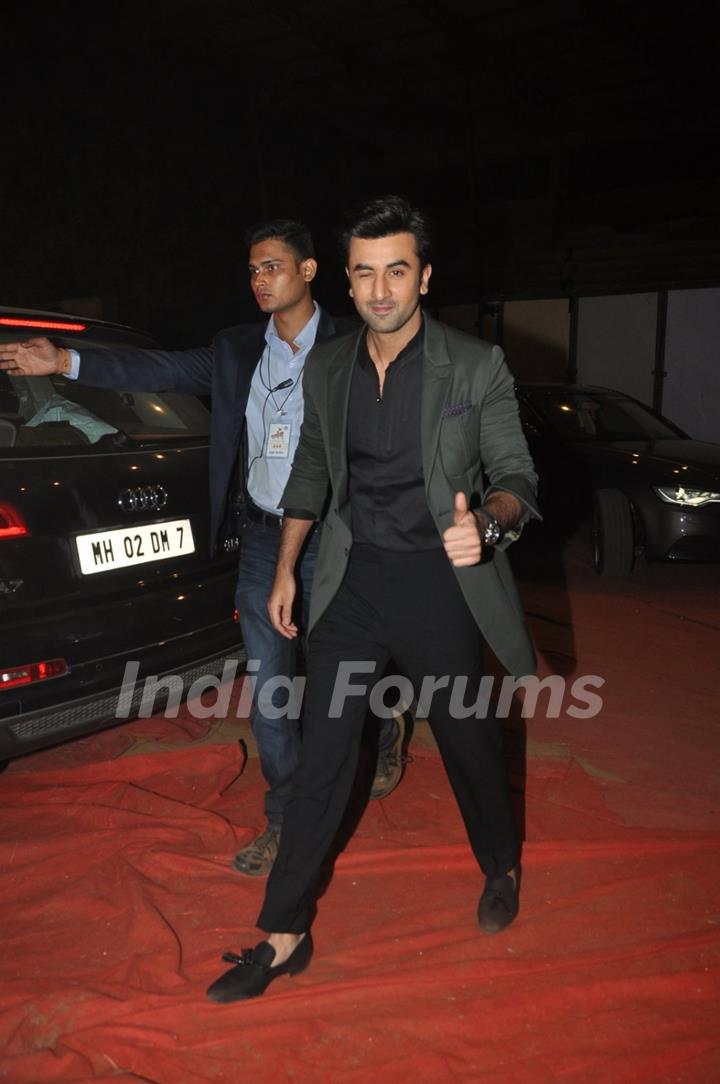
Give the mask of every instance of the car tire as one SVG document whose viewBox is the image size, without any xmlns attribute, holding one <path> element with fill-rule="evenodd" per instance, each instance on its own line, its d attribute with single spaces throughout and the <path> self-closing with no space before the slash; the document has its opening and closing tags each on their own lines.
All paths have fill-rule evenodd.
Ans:
<svg viewBox="0 0 720 1084">
<path fill-rule="evenodd" d="M 593 514 L 593 538 L 594 568 L 599 575 L 620 577 L 627 576 L 632 572 L 635 556 L 635 543 L 632 511 L 630 503 L 623 493 L 615 489 L 604 489 L 595 491 Z"/>
</svg>

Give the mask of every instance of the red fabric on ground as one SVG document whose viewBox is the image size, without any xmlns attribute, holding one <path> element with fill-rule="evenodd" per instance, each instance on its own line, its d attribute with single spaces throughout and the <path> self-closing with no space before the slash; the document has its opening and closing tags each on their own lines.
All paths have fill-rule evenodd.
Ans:
<svg viewBox="0 0 720 1084">
<path fill-rule="evenodd" d="M 571 591 L 573 643 L 568 643 L 557 585 L 534 588 L 528 601 L 545 673 L 566 658 L 569 672 L 606 674 L 605 709 L 597 719 L 528 719 L 526 773 L 521 722 L 513 722 L 512 775 L 526 826 L 521 914 L 507 932 L 494 938 L 480 935 L 474 914 L 481 885 L 441 763 L 420 741 L 402 784 L 384 803 L 371 803 L 318 908 L 315 959 L 303 976 L 279 979 L 258 1001 L 219 1007 L 204 1000 L 204 990 L 222 971 L 221 952 L 252 944 L 265 881 L 242 878 L 229 867 L 231 857 L 262 825 L 262 786 L 257 759 L 246 761 L 237 741 L 212 745 L 206 722 L 145 720 L 13 764 L 0 780 L 0 855 L 2 859 L 0 951 L 0 1079 L 17 1084 L 80 1084 L 84 1082 L 191 1084 L 225 1081 L 413 1084 L 500 1079 L 520 1084 L 590 1081 L 711 1084 L 720 1079 L 720 1042 L 717 1035 L 720 938 L 717 800 L 717 713 L 711 679 L 718 637 L 703 581 L 690 593 L 685 570 L 671 570 L 688 597 L 666 591 L 653 605 L 645 581 L 602 602 L 592 581 Z M 146 736 L 159 744 L 138 755 L 119 756 Z"/>
<path fill-rule="evenodd" d="M 521 918 L 500 938 L 480 937 L 473 914 L 481 883 L 439 761 L 432 755 L 416 755 L 403 784 L 386 802 L 370 805 L 320 904 L 315 959 L 305 975 L 276 982 L 265 997 L 253 1003 L 219 1007 L 204 1001 L 204 988 L 221 972 L 221 951 L 252 943 L 264 883 L 233 875 L 227 861 L 255 828 L 263 792 L 256 760 L 223 796 L 243 765 L 238 745 L 193 747 L 102 762 L 71 769 L 6 774 L 2 784 L 3 935 L 0 1033 L 5 1040 L 0 1077 L 19 1084 L 94 1080 L 180 1082 L 263 1080 L 362 1081 L 377 1073 L 383 1081 L 475 1080 L 490 1071 L 514 1081 L 713 1080 L 720 1068 L 717 1028 L 717 833 L 628 829 L 606 810 L 596 783 L 571 762 L 566 763 L 558 800 L 589 809 L 573 812 L 574 839 L 544 839 L 541 824 L 555 823 L 555 799 L 548 793 L 548 763 L 532 776 Z"/>
</svg>

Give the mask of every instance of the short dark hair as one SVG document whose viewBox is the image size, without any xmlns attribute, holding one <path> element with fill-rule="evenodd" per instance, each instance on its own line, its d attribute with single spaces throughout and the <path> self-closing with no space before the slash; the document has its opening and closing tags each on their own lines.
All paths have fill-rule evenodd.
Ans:
<svg viewBox="0 0 720 1084">
<path fill-rule="evenodd" d="M 336 232 L 339 249 L 344 262 L 347 262 L 351 239 L 355 237 L 371 239 L 380 238 L 399 233 L 409 233 L 413 236 L 421 267 L 425 267 L 430 261 L 432 248 L 432 226 L 429 217 L 403 197 L 396 195 L 385 195 L 371 200 L 354 208 L 344 215 Z"/>
<path fill-rule="evenodd" d="M 315 250 L 312 236 L 309 229 L 302 221 L 289 219 L 272 219 L 256 223 L 247 230 L 245 236 L 245 242 L 248 250 L 254 245 L 266 240 L 277 239 L 286 244 L 293 252 L 299 262 L 309 258 L 315 258 Z"/>
</svg>

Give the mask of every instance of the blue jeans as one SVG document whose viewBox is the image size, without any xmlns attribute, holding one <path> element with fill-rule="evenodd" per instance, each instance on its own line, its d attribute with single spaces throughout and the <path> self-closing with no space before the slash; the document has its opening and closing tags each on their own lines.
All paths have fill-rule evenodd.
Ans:
<svg viewBox="0 0 720 1084">
<path fill-rule="evenodd" d="M 274 579 L 280 531 L 247 521 L 242 528 L 238 578 L 235 600 L 248 659 L 260 664 L 252 674 L 256 679 L 250 718 L 251 726 L 258 750 L 262 771 L 269 788 L 265 797 L 265 813 L 270 825 L 280 826 L 290 791 L 290 781 L 299 761 L 301 742 L 301 729 L 297 711 L 284 711 L 285 706 L 290 707 L 286 682 L 269 695 L 263 688 L 272 678 L 284 678 L 290 681 L 296 676 L 298 641 L 285 639 L 272 628 L 267 609 L 267 603 Z M 311 588 L 319 549 L 320 529 L 316 529 L 309 537 L 297 567 L 298 592 L 296 598 L 296 617 L 303 631 L 307 631 Z M 382 720 L 379 742 L 381 750 L 394 743 L 397 732 L 395 720 Z"/>
</svg>

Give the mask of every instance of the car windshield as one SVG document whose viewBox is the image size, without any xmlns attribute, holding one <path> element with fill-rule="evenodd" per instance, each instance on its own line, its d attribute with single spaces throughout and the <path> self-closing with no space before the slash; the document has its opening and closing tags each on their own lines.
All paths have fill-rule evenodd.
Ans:
<svg viewBox="0 0 720 1084">
<path fill-rule="evenodd" d="M 209 431 L 209 412 L 196 397 L 177 393 L 127 392 L 89 387 L 59 376 L 43 377 L 11 377 L 0 371 L 0 448 L 39 448 L 63 446 L 94 445 L 104 438 L 128 438 L 132 440 L 165 440 L 206 436 Z"/>
<path fill-rule="evenodd" d="M 555 434 L 565 439 L 583 441 L 614 441 L 676 439 L 683 436 L 682 432 L 670 423 L 654 414 L 642 404 L 623 396 L 598 393 L 559 392 L 535 394 L 528 396 L 533 407 Z"/>
</svg>

